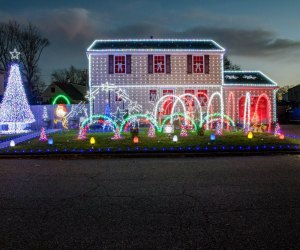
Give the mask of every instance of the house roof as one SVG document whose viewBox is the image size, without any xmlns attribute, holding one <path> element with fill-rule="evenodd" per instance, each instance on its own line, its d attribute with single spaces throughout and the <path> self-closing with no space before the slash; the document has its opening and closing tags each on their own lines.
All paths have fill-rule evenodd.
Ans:
<svg viewBox="0 0 300 250">
<path fill-rule="evenodd" d="M 55 85 L 59 87 L 70 99 L 75 100 L 83 100 L 84 98 L 84 93 L 82 93 L 76 88 L 71 84 L 61 83 L 52 83 Z"/>
<path fill-rule="evenodd" d="M 260 86 L 264 85 L 271 86 L 277 86 L 277 83 L 275 82 L 263 73 L 259 71 L 224 71 L 224 85 L 244 85 L 251 86 L 251 85 L 255 86 L 259 85 Z"/>
<path fill-rule="evenodd" d="M 163 51 L 218 51 L 222 52 L 226 50 L 218 44 L 212 40 L 188 39 L 115 39 L 111 40 L 109 39 L 105 40 L 95 40 L 92 44 L 87 50 L 88 52 L 99 51 L 156 51 L 154 50 Z"/>
</svg>

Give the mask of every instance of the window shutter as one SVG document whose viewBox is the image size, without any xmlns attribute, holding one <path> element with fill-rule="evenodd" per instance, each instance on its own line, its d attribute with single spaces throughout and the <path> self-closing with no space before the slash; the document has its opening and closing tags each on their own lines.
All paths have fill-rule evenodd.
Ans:
<svg viewBox="0 0 300 250">
<path fill-rule="evenodd" d="M 170 55 L 166 55 L 166 72 L 167 74 L 171 74 L 171 56 Z"/>
<path fill-rule="evenodd" d="M 131 55 L 126 55 L 126 74 L 131 74 Z"/>
<path fill-rule="evenodd" d="M 193 67 L 192 62 L 192 55 L 187 55 L 187 72 L 188 74 L 192 74 L 192 70 L 193 68 L 192 65 Z"/>
<path fill-rule="evenodd" d="M 114 74 L 114 56 L 112 55 L 107 56 L 109 57 L 108 72 L 110 74 Z"/>
<path fill-rule="evenodd" d="M 204 62 L 205 70 L 205 74 L 209 74 L 209 71 L 210 59 L 209 55 L 204 55 Z"/>
<path fill-rule="evenodd" d="M 148 55 L 148 74 L 153 74 L 153 55 Z"/>
</svg>

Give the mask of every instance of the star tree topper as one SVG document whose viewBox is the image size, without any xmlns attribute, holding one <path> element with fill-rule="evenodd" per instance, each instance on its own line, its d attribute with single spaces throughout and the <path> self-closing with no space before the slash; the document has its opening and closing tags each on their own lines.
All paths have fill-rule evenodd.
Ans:
<svg viewBox="0 0 300 250">
<path fill-rule="evenodd" d="M 14 50 L 10 52 L 12 61 L 14 59 L 18 60 L 20 55 L 20 51 L 19 53 L 15 47 Z"/>
</svg>

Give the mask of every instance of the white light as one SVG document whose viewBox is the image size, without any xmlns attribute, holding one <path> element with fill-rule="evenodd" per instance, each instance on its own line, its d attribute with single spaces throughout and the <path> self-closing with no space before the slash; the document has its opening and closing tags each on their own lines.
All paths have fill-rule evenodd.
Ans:
<svg viewBox="0 0 300 250">
<path fill-rule="evenodd" d="M 179 136 L 175 135 L 173 137 L 173 142 L 177 142 L 178 141 L 178 137 Z"/>
<path fill-rule="evenodd" d="M 10 142 L 10 147 L 15 147 L 15 142 L 16 141 L 12 140 Z"/>
<path fill-rule="evenodd" d="M 164 128 L 164 133 L 165 133 L 169 134 L 174 133 L 174 125 L 165 125 Z"/>
</svg>

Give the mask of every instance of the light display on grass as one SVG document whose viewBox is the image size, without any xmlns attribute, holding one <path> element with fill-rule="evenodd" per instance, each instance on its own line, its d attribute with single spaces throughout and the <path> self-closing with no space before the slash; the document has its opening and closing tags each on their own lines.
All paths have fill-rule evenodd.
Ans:
<svg viewBox="0 0 300 250">
<path fill-rule="evenodd" d="M 219 121 L 218 120 L 215 132 L 216 135 L 222 135 L 223 133 L 221 125 L 221 122 Z"/>
<path fill-rule="evenodd" d="M 279 123 L 276 123 L 274 131 L 274 135 L 276 136 L 280 136 L 281 133 L 282 135 L 281 129 Z"/>
<path fill-rule="evenodd" d="M 78 137 L 79 140 L 86 140 L 87 136 L 86 137 L 87 131 L 87 127 L 81 128 L 80 126 Z"/>
<path fill-rule="evenodd" d="M 18 63 L 12 63 L 10 67 L 9 78 L 8 76 L 7 86 L 4 93 L 4 97 L 0 109 L 0 125 L 8 125 L 8 130 L 2 130 L 2 133 L 16 133 L 25 133 L 30 131 L 25 129 L 28 124 L 35 122 L 35 119 L 33 114 L 28 103 L 23 84 L 20 69 Z M 15 50 L 12 53 L 12 59 L 17 59 L 20 53 Z"/>
<path fill-rule="evenodd" d="M 67 110 L 67 108 L 65 104 L 58 104 L 56 109 L 55 112 L 55 113 L 57 117 L 57 119 L 54 119 L 54 124 L 56 124 L 60 122 L 62 123 L 63 128 L 68 129 Z"/>
<path fill-rule="evenodd" d="M 118 126 L 115 130 L 115 133 L 114 136 L 110 139 L 114 140 L 118 140 L 123 138 L 121 137 L 119 128 Z"/>
<path fill-rule="evenodd" d="M 42 117 L 43 121 L 49 121 L 49 117 L 47 108 L 45 105 L 43 108 L 43 112 Z"/>
<path fill-rule="evenodd" d="M 181 124 L 181 128 L 180 135 L 182 137 L 187 137 L 188 135 L 185 125 Z"/>
<path fill-rule="evenodd" d="M 39 141 L 44 142 L 46 142 L 48 140 L 46 132 L 44 127 L 42 127 L 41 130 Z"/>
<path fill-rule="evenodd" d="M 156 137 L 156 135 L 155 128 L 153 124 L 150 124 L 150 126 L 148 132 L 148 137 L 152 138 Z"/>
</svg>

